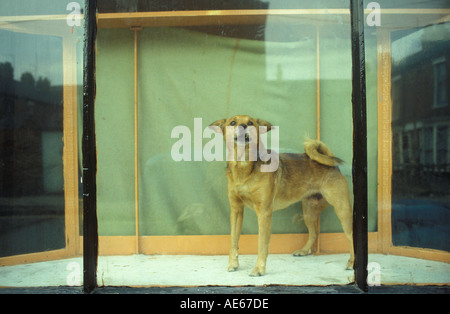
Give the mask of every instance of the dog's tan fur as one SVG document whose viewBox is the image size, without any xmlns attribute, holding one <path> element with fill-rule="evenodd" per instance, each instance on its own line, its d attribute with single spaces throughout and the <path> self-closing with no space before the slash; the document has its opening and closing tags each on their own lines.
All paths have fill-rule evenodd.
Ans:
<svg viewBox="0 0 450 314">
<path fill-rule="evenodd" d="M 271 232 L 272 216 L 273 211 L 285 208 L 294 203 L 302 201 L 303 215 L 309 234 L 309 238 L 303 248 L 294 252 L 295 257 L 311 254 L 311 248 L 318 235 L 317 224 L 320 214 L 328 204 L 332 205 L 342 225 L 344 232 L 350 243 L 350 258 L 347 265 L 348 270 L 353 267 L 354 257 L 352 229 L 352 211 L 350 201 L 350 193 L 346 179 L 340 172 L 337 166 L 341 161 L 332 154 L 330 149 L 320 141 L 312 140 L 306 140 L 304 144 L 306 154 L 280 154 L 278 168 L 272 172 L 261 172 L 261 166 L 265 163 L 260 160 L 252 161 L 248 158 L 249 144 L 245 146 L 246 160 L 238 159 L 236 155 L 238 150 L 234 148 L 234 158 L 229 161 L 226 173 L 228 181 L 228 195 L 230 206 L 231 242 L 228 271 L 234 271 L 238 269 L 238 244 L 242 226 L 244 205 L 254 210 L 258 220 L 258 255 L 255 267 L 250 276 L 260 276 L 265 274 Z M 234 141 L 226 139 L 226 127 L 231 126 L 235 127 L 253 125 L 258 133 L 259 126 L 265 126 L 269 132 L 273 126 L 266 121 L 243 115 L 238 115 L 227 119 L 223 119 L 213 122 L 211 126 L 220 127 L 227 145 L 236 145 Z M 259 132 L 255 137 L 259 142 Z"/>
</svg>

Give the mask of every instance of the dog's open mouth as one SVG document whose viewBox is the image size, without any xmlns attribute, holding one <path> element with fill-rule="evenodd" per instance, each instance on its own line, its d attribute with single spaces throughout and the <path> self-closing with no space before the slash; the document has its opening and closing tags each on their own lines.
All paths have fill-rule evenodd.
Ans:
<svg viewBox="0 0 450 314">
<path fill-rule="evenodd" d="M 251 140 L 250 134 L 246 132 L 245 134 L 235 134 L 234 138 L 234 142 L 239 145 L 247 145 Z"/>
</svg>

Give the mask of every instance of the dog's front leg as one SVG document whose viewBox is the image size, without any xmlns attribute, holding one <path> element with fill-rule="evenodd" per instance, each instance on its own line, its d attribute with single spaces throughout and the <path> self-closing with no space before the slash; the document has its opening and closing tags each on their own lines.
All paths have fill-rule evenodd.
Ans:
<svg viewBox="0 0 450 314">
<path fill-rule="evenodd" d="M 249 276 L 262 276 L 265 274 L 266 266 L 266 262 L 269 250 L 269 246 L 271 234 L 272 220 L 272 208 L 267 207 L 258 211 L 257 212 L 258 220 L 258 255 L 255 267 Z"/>
<path fill-rule="evenodd" d="M 231 229 L 229 261 L 228 267 L 228 271 L 235 271 L 239 268 L 238 255 L 238 250 L 239 240 L 242 228 L 243 216 L 244 206 L 242 202 L 239 198 L 229 194 L 230 208 L 230 221 Z"/>
</svg>

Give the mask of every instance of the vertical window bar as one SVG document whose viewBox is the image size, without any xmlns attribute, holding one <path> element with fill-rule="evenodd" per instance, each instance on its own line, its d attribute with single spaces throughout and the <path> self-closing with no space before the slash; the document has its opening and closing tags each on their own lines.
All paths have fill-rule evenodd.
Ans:
<svg viewBox="0 0 450 314">
<path fill-rule="evenodd" d="M 83 168 L 83 275 L 83 289 L 85 293 L 90 293 L 97 287 L 97 280 L 96 276 L 97 272 L 98 238 L 96 202 L 96 175 L 97 167 L 96 148 L 95 125 L 94 117 L 95 109 L 94 105 L 96 92 L 95 77 L 95 47 L 97 27 L 96 16 L 96 0 L 86 0 L 85 5 L 84 20 L 85 26 L 83 90 L 83 131 L 82 146 Z"/>
<path fill-rule="evenodd" d="M 358 287 L 364 292 L 368 292 L 367 279 L 368 241 L 367 209 L 368 205 L 367 186 L 367 135 L 366 112 L 366 88 L 365 65 L 364 30 L 364 11 L 363 0 L 350 0 L 351 24 L 352 56 L 352 99 L 353 121 L 353 181 L 354 203 L 353 217 L 354 223 L 353 231 L 355 254 L 355 281 Z"/>
</svg>

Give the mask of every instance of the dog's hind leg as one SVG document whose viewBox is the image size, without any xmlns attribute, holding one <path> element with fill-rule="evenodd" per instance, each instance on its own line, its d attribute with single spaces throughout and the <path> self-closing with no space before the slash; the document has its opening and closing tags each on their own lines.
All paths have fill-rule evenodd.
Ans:
<svg viewBox="0 0 450 314">
<path fill-rule="evenodd" d="M 348 261 L 346 269 L 353 269 L 354 259 L 353 232 L 353 213 L 350 200 L 350 192 L 345 177 L 342 176 L 337 179 L 325 189 L 323 191 L 323 195 L 327 200 L 334 208 L 335 213 L 338 217 L 341 224 L 344 232 L 349 242 L 350 248 L 350 257 Z"/>
<path fill-rule="evenodd" d="M 311 249 L 315 242 L 317 238 L 318 234 L 318 221 L 320 214 L 323 210 L 328 204 L 327 203 L 320 194 L 318 194 L 307 198 L 302 201 L 303 218 L 307 227 L 309 235 L 306 243 L 303 248 L 298 250 L 293 253 L 294 256 L 303 256 L 311 254 Z"/>
<path fill-rule="evenodd" d="M 349 242 L 350 250 L 350 257 L 347 264 L 346 269 L 353 270 L 354 262 L 354 255 L 353 232 L 353 215 L 351 206 L 349 200 L 343 200 L 341 205 L 338 207 L 334 206 L 335 211 L 340 221 L 345 234 Z"/>
</svg>

